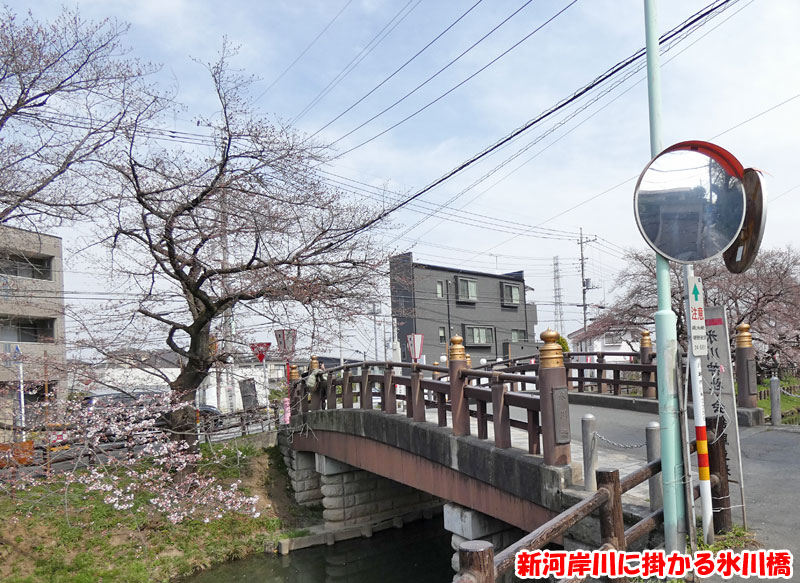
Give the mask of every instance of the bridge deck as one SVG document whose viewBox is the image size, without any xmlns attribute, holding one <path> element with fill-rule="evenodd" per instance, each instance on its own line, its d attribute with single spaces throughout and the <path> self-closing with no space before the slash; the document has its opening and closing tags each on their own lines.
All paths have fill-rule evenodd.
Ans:
<svg viewBox="0 0 800 583">
<path fill-rule="evenodd" d="M 605 467 L 619 469 L 620 475 L 623 477 L 642 467 L 645 463 L 637 456 L 627 454 L 623 452 L 610 452 L 601 448 L 598 452 L 598 468 Z M 578 440 L 571 440 L 571 453 L 573 472 L 573 482 L 580 490 L 583 484 L 582 443 Z M 649 506 L 649 493 L 646 481 L 623 495 L 624 502 L 641 506 Z M 527 452 L 528 442 L 528 435 L 525 431 L 511 427 L 511 434 L 512 446 Z M 438 411 L 434 408 L 426 408 L 426 420 L 434 425 L 438 424 Z M 471 421 L 471 435 L 477 435 L 478 431 L 477 420 L 473 417 Z M 488 423 L 488 439 L 493 442 L 494 436 L 494 430 L 493 423 Z M 453 427 L 450 412 L 448 412 L 448 426 Z M 514 415 L 512 407 L 512 417 Z"/>
</svg>

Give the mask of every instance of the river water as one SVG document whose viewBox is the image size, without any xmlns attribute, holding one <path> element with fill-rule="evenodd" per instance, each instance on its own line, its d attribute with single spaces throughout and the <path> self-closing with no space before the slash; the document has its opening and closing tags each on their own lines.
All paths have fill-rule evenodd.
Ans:
<svg viewBox="0 0 800 583">
<path fill-rule="evenodd" d="M 263 554 L 218 566 L 185 579 L 183 583 L 418 583 L 448 583 L 455 576 L 450 565 L 453 552 L 450 545 L 451 534 L 444 530 L 442 515 L 429 520 L 424 520 L 409 524 L 400 529 L 391 529 L 373 534 L 372 538 L 360 538 L 340 542 L 333 546 L 319 546 L 292 552 L 286 556 Z"/>
</svg>

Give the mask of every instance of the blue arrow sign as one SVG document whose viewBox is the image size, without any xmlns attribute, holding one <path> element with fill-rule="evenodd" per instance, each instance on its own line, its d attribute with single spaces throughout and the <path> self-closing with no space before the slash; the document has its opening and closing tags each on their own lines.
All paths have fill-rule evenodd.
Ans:
<svg viewBox="0 0 800 583">
<path fill-rule="evenodd" d="M 694 296 L 695 301 L 699 301 L 699 291 L 696 284 L 695 284 L 692 292 L 691 292 Z"/>
</svg>

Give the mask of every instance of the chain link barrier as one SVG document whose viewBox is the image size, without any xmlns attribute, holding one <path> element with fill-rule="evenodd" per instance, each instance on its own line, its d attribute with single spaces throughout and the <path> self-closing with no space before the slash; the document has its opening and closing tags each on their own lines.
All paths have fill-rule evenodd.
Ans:
<svg viewBox="0 0 800 583">
<path fill-rule="evenodd" d="M 638 444 L 624 444 L 616 442 L 607 438 L 599 433 L 595 431 L 593 435 L 603 441 L 615 447 L 622 449 L 635 449 L 640 448 L 646 446 L 646 442 Z"/>
</svg>

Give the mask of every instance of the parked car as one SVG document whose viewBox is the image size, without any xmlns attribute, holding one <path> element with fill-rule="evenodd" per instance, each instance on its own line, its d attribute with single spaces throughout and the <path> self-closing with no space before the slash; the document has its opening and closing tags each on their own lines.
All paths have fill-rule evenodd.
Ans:
<svg viewBox="0 0 800 583">
<path fill-rule="evenodd" d="M 198 424 L 202 431 L 212 431 L 221 429 L 223 425 L 222 412 L 217 408 L 213 406 L 205 404 L 196 405 L 197 420 Z"/>
</svg>

